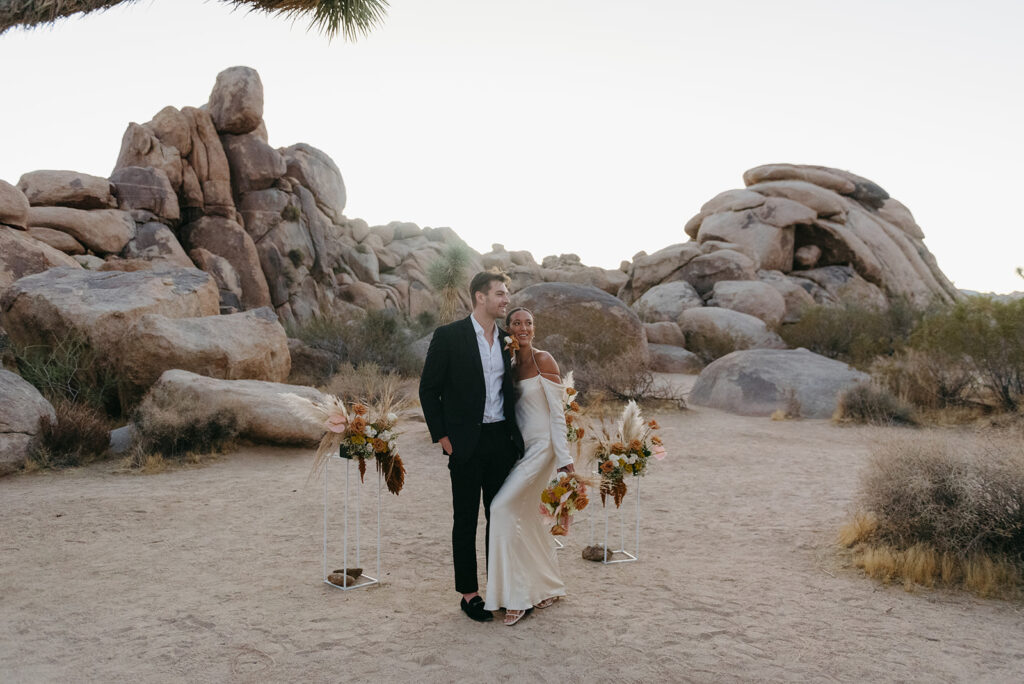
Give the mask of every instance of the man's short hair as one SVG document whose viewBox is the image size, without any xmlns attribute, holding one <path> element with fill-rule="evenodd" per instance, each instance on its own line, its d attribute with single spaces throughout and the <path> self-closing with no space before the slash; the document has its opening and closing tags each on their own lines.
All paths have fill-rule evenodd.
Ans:
<svg viewBox="0 0 1024 684">
<path fill-rule="evenodd" d="M 471 280 L 469 289 L 472 306 L 476 306 L 475 294 L 479 292 L 486 295 L 490 290 L 493 282 L 500 282 L 508 286 L 511 282 L 509 277 L 505 273 L 495 270 L 477 273 Z"/>
</svg>

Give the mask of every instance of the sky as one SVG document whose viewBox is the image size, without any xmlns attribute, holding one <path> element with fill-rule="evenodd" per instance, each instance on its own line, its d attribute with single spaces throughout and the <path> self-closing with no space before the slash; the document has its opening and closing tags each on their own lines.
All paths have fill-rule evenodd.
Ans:
<svg viewBox="0 0 1024 684">
<path fill-rule="evenodd" d="M 306 142 L 327 152 L 341 169 L 349 195 L 345 214 L 377 225 L 398 219 L 424 226 L 450 226 L 475 249 L 486 253 L 494 242 L 542 256 L 572 252 L 588 264 L 613 268 L 636 254 L 687 240 L 682 227 L 714 194 L 743 186 L 742 172 L 765 163 L 807 163 L 846 169 L 875 181 L 911 209 L 942 269 L 960 288 L 999 292 L 1024 289 L 1014 267 L 1024 266 L 1024 222 L 1011 201 L 1024 188 L 1024 39 L 1024 1 L 868 0 L 850 4 L 818 0 L 739 1 L 635 0 L 520 0 L 502 3 L 477 0 L 393 0 L 384 24 L 354 44 L 306 30 L 308 23 L 235 10 L 214 0 L 144 0 L 97 14 L 61 20 L 51 28 L 9 31 L 0 37 L 0 178 L 12 183 L 29 170 L 52 168 L 110 175 L 128 122 L 147 122 L 161 107 L 205 104 L 219 70 L 243 64 L 258 69 L 265 89 L 265 121 L 274 147 Z"/>
</svg>

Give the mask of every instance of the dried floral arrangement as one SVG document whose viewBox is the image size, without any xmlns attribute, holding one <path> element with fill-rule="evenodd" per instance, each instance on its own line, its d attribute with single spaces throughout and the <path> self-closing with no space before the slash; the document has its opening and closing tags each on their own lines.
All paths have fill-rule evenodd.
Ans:
<svg viewBox="0 0 1024 684">
<path fill-rule="evenodd" d="M 596 437 L 596 446 L 592 455 L 600 477 L 600 493 L 603 506 L 607 496 L 611 497 L 618 508 L 627 492 L 625 477 L 629 475 L 636 477 L 645 475 L 650 456 L 660 461 L 667 455 L 662 440 L 652 432 L 660 428 L 655 420 L 645 422 L 638 405 L 632 399 L 625 407 L 613 431 L 602 424 L 601 435 Z"/>
<path fill-rule="evenodd" d="M 365 480 L 366 460 L 373 459 L 390 493 L 398 495 L 404 485 L 406 470 L 397 449 L 399 401 L 393 391 L 385 391 L 376 403 L 353 402 L 347 410 L 344 400 L 328 394 L 324 401 L 310 400 L 294 394 L 285 394 L 295 415 L 323 426 L 325 432 L 316 451 L 312 472 L 319 478 L 330 456 L 337 453 L 340 457 L 357 460 L 361 481 Z"/>
<path fill-rule="evenodd" d="M 585 509 L 589 501 L 587 494 L 588 480 L 575 473 L 568 473 L 552 479 L 542 492 L 540 509 L 541 515 L 552 523 L 550 531 L 552 535 L 563 536 L 568 533 L 571 517 L 576 512 Z"/>
<path fill-rule="evenodd" d="M 577 456 L 579 454 L 585 430 L 582 424 L 582 414 L 579 402 L 580 396 L 574 386 L 573 372 L 571 370 L 563 380 L 563 400 L 568 443 L 577 445 Z"/>
</svg>

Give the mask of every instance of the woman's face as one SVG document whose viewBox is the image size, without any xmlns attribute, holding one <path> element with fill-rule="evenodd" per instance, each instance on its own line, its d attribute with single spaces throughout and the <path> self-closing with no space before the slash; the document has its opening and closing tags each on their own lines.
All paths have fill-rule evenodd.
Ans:
<svg viewBox="0 0 1024 684">
<path fill-rule="evenodd" d="M 534 337 L 534 323 L 532 315 L 524 310 L 513 312 L 508 324 L 509 331 L 519 343 L 521 347 L 530 345 Z"/>
</svg>

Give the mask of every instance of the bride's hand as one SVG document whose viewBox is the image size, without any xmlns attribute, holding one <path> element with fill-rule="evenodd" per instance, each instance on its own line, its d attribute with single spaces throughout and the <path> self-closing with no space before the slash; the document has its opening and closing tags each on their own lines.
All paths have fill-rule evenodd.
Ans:
<svg viewBox="0 0 1024 684">
<path fill-rule="evenodd" d="M 570 474 L 574 472 L 574 464 L 569 464 L 571 465 L 564 466 L 558 469 L 558 473 L 568 473 Z"/>
</svg>

